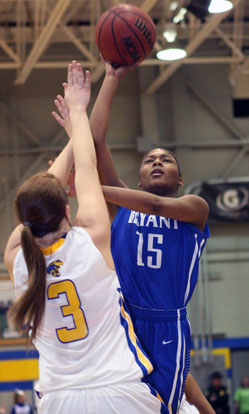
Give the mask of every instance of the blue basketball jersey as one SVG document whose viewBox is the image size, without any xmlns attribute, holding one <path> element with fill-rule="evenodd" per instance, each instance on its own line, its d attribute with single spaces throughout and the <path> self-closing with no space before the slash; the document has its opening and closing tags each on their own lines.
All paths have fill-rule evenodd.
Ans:
<svg viewBox="0 0 249 414">
<path fill-rule="evenodd" d="M 114 220 L 112 226 L 111 248 L 116 270 L 119 278 L 121 287 L 126 300 L 132 304 L 144 308 L 170 310 L 186 307 L 191 297 L 197 282 L 199 264 L 199 260 L 209 234 L 208 224 L 203 232 L 188 223 L 154 215 L 149 215 L 120 207 Z"/>
</svg>

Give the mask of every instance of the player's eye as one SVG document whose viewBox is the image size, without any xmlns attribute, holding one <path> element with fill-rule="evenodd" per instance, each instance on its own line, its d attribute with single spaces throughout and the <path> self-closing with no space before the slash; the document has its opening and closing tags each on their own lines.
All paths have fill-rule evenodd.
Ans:
<svg viewBox="0 0 249 414">
<path fill-rule="evenodd" d="M 145 162 L 143 163 L 150 163 L 154 161 L 151 159 L 147 159 L 143 161 Z"/>
</svg>

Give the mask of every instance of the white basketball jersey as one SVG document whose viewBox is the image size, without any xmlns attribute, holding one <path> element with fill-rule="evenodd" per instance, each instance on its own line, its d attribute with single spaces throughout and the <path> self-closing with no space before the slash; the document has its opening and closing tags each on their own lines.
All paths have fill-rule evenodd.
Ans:
<svg viewBox="0 0 249 414">
<path fill-rule="evenodd" d="M 104 386 L 121 382 L 136 381 L 152 371 L 152 366 L 135 336 L 131 320 L 119 291 L 119 284 L 116 274 L 108 268 L 103 257 L 92 241 L 89 235 L 83 228 L 73 227 L 64 238 L 59 239 L 55 244 L 46 249 L 42 249 L 46 262 L 47 269 L 46 284 L 46 303 L 43 321 L 38 329 L 34 343 L 39 352 L 39 365 L 40 377 L 37 390 L 43 392 L 63 389 L 84 388 Z M 26 288 L 28 276 L 27 268 L 21 248 L 15 259 L 14 268 L 14 281 L 17 298 L 21 295 Z"/>
</svg>

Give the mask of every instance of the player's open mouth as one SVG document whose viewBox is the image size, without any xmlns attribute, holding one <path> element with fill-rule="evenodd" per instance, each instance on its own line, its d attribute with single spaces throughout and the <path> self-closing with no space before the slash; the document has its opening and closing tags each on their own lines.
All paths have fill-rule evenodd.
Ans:
<svg viewBox="0 0 249 414">
<path fill-rule="evenodd" d="M 156 169 L 152 171 L 151 175 L 154 177 L 160 176 L 164 174 L 163 173 L 160 169 Z"/>
</svg>

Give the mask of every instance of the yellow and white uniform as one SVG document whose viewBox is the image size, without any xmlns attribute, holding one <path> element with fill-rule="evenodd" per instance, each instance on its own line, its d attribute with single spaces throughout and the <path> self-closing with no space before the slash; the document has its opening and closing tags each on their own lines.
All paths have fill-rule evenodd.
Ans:
<svg viewBox="0 0 249 414">
<path fill-rule="evenodd" d="M 34 344 L 39 352 L 39 381 L 36 389 L 43 395 L 41 399 L 39 413 L 49 414 L 66 413 L 76 414 L 81 413 L 126 413 L 133 414 L 165 412 L 160 402 L 151 392 L 148 386 L 141 382 L 142 377 L 152 371 L 152 366 L 135 336 L 132 323 L 119 290 L 119 284 L 115 272 L 108 268 L 104 259 L 87 232 L 79 227 L 73 227 L 64 238 L 59 239 L 54 245 L 42 250 L 45 258 L 47 270 L 46 283 L 46 302 L 43 320 L 37 332 Z M 28 273 L 22 250 L 20 249 L 14 261 L 14 281 L 17 298 L 26 289 Z"/>
</svg>

